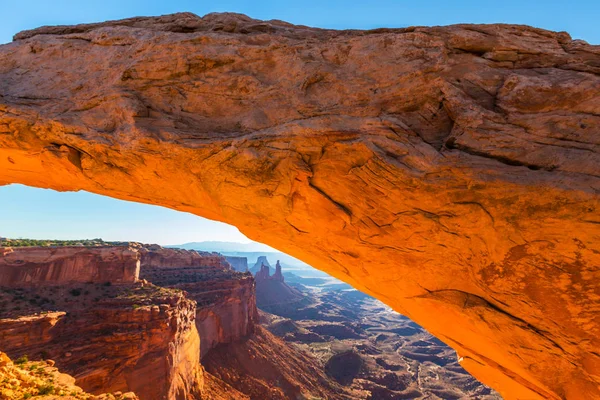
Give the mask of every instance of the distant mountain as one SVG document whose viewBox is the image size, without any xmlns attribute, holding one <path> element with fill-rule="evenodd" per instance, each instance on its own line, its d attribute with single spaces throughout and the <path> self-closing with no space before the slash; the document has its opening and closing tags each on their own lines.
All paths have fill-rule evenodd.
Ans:
<svg viewBox="0 0 600 400">
<path fill-rule="evenodd" d="M 276 252 L 278 251 L 264 244 L 256 242 L 245 243 L 233 242 L 211 241 L 204 241 L 202 242 L 192 242 L 179 245 L 174 245 L 166 246 L 164 247 L 179 248 L 190 250 L 196 250 L 212 252 L 229 253 L 236 252 L 234 253 L 243 252 Z"/>
</svg>

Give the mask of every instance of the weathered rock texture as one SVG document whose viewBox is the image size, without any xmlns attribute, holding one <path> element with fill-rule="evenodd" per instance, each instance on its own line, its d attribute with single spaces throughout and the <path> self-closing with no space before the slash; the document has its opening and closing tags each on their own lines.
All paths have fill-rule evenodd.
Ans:
<svg viewBox="0 0 600 400">
<path fill-rule="evenodd" d="M 295 26 L 279 21 L 261 22 L 240 15 L 212 14 L 202 18 L 188 13 L 155 18 L 138 18 L 101 24 L 43 28 L 18 34 L 14 43 L 0 46 L 0 184 L 17 183 L 60 190 L 85 190 L 118 198 L 162 205 L 234 224 L 248 236 L 275 247 L 320 268 L 393 306 L 457 349 L 465 368 L 510 398 L 600 398 L 600 370 L 599 205 L 600 175 L 600 48 L 570 38 L 568 34 L 514 25 L 465 25 L 360 31 L 334 31 Z"/>
<path fill-rule="evenodd" d="M 59 372 L 52 360 L 44 361 L 27 361 L 21 359 L 14 363 L 5 353 L 0 352 L 0 398 L 4 400 L 19 400 L 33 397 L 46 400 L 62 399 L 67 400 L 139 400 L 134 393 L 126 393 L 104 394 L 97 396 L 85 392 L 79 387 L 75 385 L 75 379 L 69 375 Z"/>
<path fill-rule="evenodd" d="M 34 358 L 53 358 L 60 369 L 73 375 L 77 384 L 85 390 L 96 394 L 118 391 L 133 391 L 143 399 L 186 399 L 190 396 L 200 397 L 203 380 L 199 359 L 200 339 L 195 324 L 196 304 L 181 292 L 159 288 L 138 280 L 140 265 L 140 252 L 133 246 L 115 247 L 74 247 L 44 248 L 28 247 L 3 250 L 0 262 L 0 348 L 12 357 L 27 355 Z"/>
<path fill-rule="evenodd" d="M 133 283 L 138 279 L 139 273 L 140 257 L 136 250 L 124 246 L 90 248 L 65 246 L 61 247 L 0 248 L 0 287 L 17 287 L 47 285 L 82 283 L 96 283 L 129 284 Z"/>
<path fill-rule="evenodd" d="M 52 307 L 63 309 L 68 312 L 32 313 L 28 316 L 21 305 L 18 317 L 5 317 L 4 310 L 0 315 L 0 348 L 14 358 L 26 355 L 34 359 L 51 358 L 61 370 L 74 376 L 78 386 L 94 394 L 119 391 L 133 391 L 142 399 L 185 399 L 192 395 L 199 398 L 202 388 L 202 370 L 199 363 L 199 352 L 200 340 L 194 323 L 195 315 L 195 303 L 178 293 L 162 293 L 160 289 L 149 287 L 138 288 L 134 291 L 100 299 L 85 299 L 85 295 L 78 296 L 71 305 L 65 303 Z M 19 299 L 27 302 L 41 295 L 37 292 L 20 292 Z M 56 293 L 67 298 L 71 296 L 67 291 Z M 86 307 L 77 306 L 84 302 Z M 42 291 L 43 296 L 50 296 Z"/>
<path fill-rule="evenodd" d="M 142 257 L 141 277 L 160 286 L 185 290 L 188 297 L 197 301 L 196 325 L 201 339 L 200 353 L 203 357 L 209 350 L 220 344 L 233 342 L 252 334 L 258 319 L 254 279 L 250 275 L 235 271 L 222 255 L 214 253 L 208 253 L 185 250 L 163 248 L 156 246 L 141 249 Z"/>
</svg>

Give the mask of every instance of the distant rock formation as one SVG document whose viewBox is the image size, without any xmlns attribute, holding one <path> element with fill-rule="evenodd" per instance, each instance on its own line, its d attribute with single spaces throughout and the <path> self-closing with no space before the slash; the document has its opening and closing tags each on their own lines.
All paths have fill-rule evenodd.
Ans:
<svg viewBox="0 0 600 400">
<path fill-rule="evenodd" d="M 66 246 L 62 247 L 32 247 L 0 248 L 0 287 L 21 287 L 45 285 L 84 283 L 94 283 L 131 284 L 137 281 L 139 275 L 140 255 L 136 248 L 124 246 L 88 247 L 76 246 Z"/>
<path fill-rule="evenodd" d="M 248 261 L 247 257 L 225 256 L 225 258 L 231 265 L 236 271 L 245 272 L 249 271 L 248 270 Z"/>
<path fill-rule="evenodd" d="M 164 248 L 156 244 L 150 245 L 136 243 L 131 245 L 136 247 L 141 255 L 141 262 L 146 267 L 157 267 L 165 269 L 177 269 L 183 267 L 217 267 L 223 269 L 230 270 L 231 266 L 221 254 L 212 252 L 205 252 L 193 250 L 187 250 L 172 248 Z"/>
<path fill-rule="evenodd" d="M 282 268 L 279 260 L 277 260 L 276 265 L 276 270 L 274 274 L 271 278 L 272 279 L 276 281 L 283 282 L 284 282 L 284 277 L 282 273 Z"/>
<path fill-rule="evenodd" d="M 270 268 L 271 266 L 266 256 L 259 256 L 257 259 L 256 263 L 254 265 L 250 270 L 250 271 L 254 276 L 258 272 L 259 272 L 262 266 L 263 265 L 264 265 Z"/>
<path fill-rule="evenodd" d="M 258 320 L 254 280 L 251 275 L 235 271 L 225 257 L 219 254 L 167 248 L 156 247 L 143 247 L 140 277 L 160 286 L 185 290 L 190 298 L 197 301 L 196 325 L 201 338 L 201 356 L 205 355 L 209 350 L 220 344 L 233 342 L 253 333 Z"/>
<path fill-rule="evenodd" d="M 276 273 L 271 277 L 270 270 L 268 261 L 266 257 L 261 256 L 258 261 L 261 262 L 260 270 L 255 274 L 256 286 L 256 290 L 257 306 L 266 311 L 273 312 L 273 307 L 296 302 L 303 299 L 304 296 L 296 289 L 291 287 L 285 283 L 279 259 L 276 264 Z"/>
</svg>

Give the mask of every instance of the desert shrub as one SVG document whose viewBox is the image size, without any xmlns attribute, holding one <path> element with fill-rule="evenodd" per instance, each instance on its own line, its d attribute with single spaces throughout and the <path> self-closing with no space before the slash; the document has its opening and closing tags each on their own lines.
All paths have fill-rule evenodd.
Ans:
<svg viewBox="0 0 600 400">
<path fill-rule="evenodd" d="M 72 289 L 70 292 L 71 295 L 76 297 L 81 295 L 81 289 Z"/>
<path fill-rule="evenodd" d="M 54 385 L 52 384 L 46 384 L 38 387 L 38 394 L 41 395 L 48 395 L 53 393 L 55 389 Z"/>
<path fill-rule="evenodd" d="M 20 357 L 15 361 L 15 364 L 20 365 L 27 363 L 29 360 L 27 355 L 24 355 Z"/>
</svg>

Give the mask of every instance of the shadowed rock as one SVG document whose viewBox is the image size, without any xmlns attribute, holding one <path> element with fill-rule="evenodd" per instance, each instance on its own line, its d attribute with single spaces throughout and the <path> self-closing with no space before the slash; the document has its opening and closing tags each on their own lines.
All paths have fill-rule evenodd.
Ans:
<svg viewBox="0 0 600 400">
<path fill-rule="evenodd" d="M 600 181 L 600 49 L 560 33 L 513 25 L 464 25 L 359 31 L 334 31 L 295 26 L 279 21 L 259 21 L 235 14 L 211 14 L 201 18 L 188 13 L 69 27 L 47 27 L 18 34 L 14 43 L 0 46 L 0 184 L 17 183 L 59 190 L 84 190 L 129 200 L 157 204 L 234 224 L 246 235 L 293 255 L 378 298 L 413 319 L 458 351 L 463 367 L 510 398 L 600 398 L 599 313 L 600 220 L 598 216 Z"/>
</svg>

